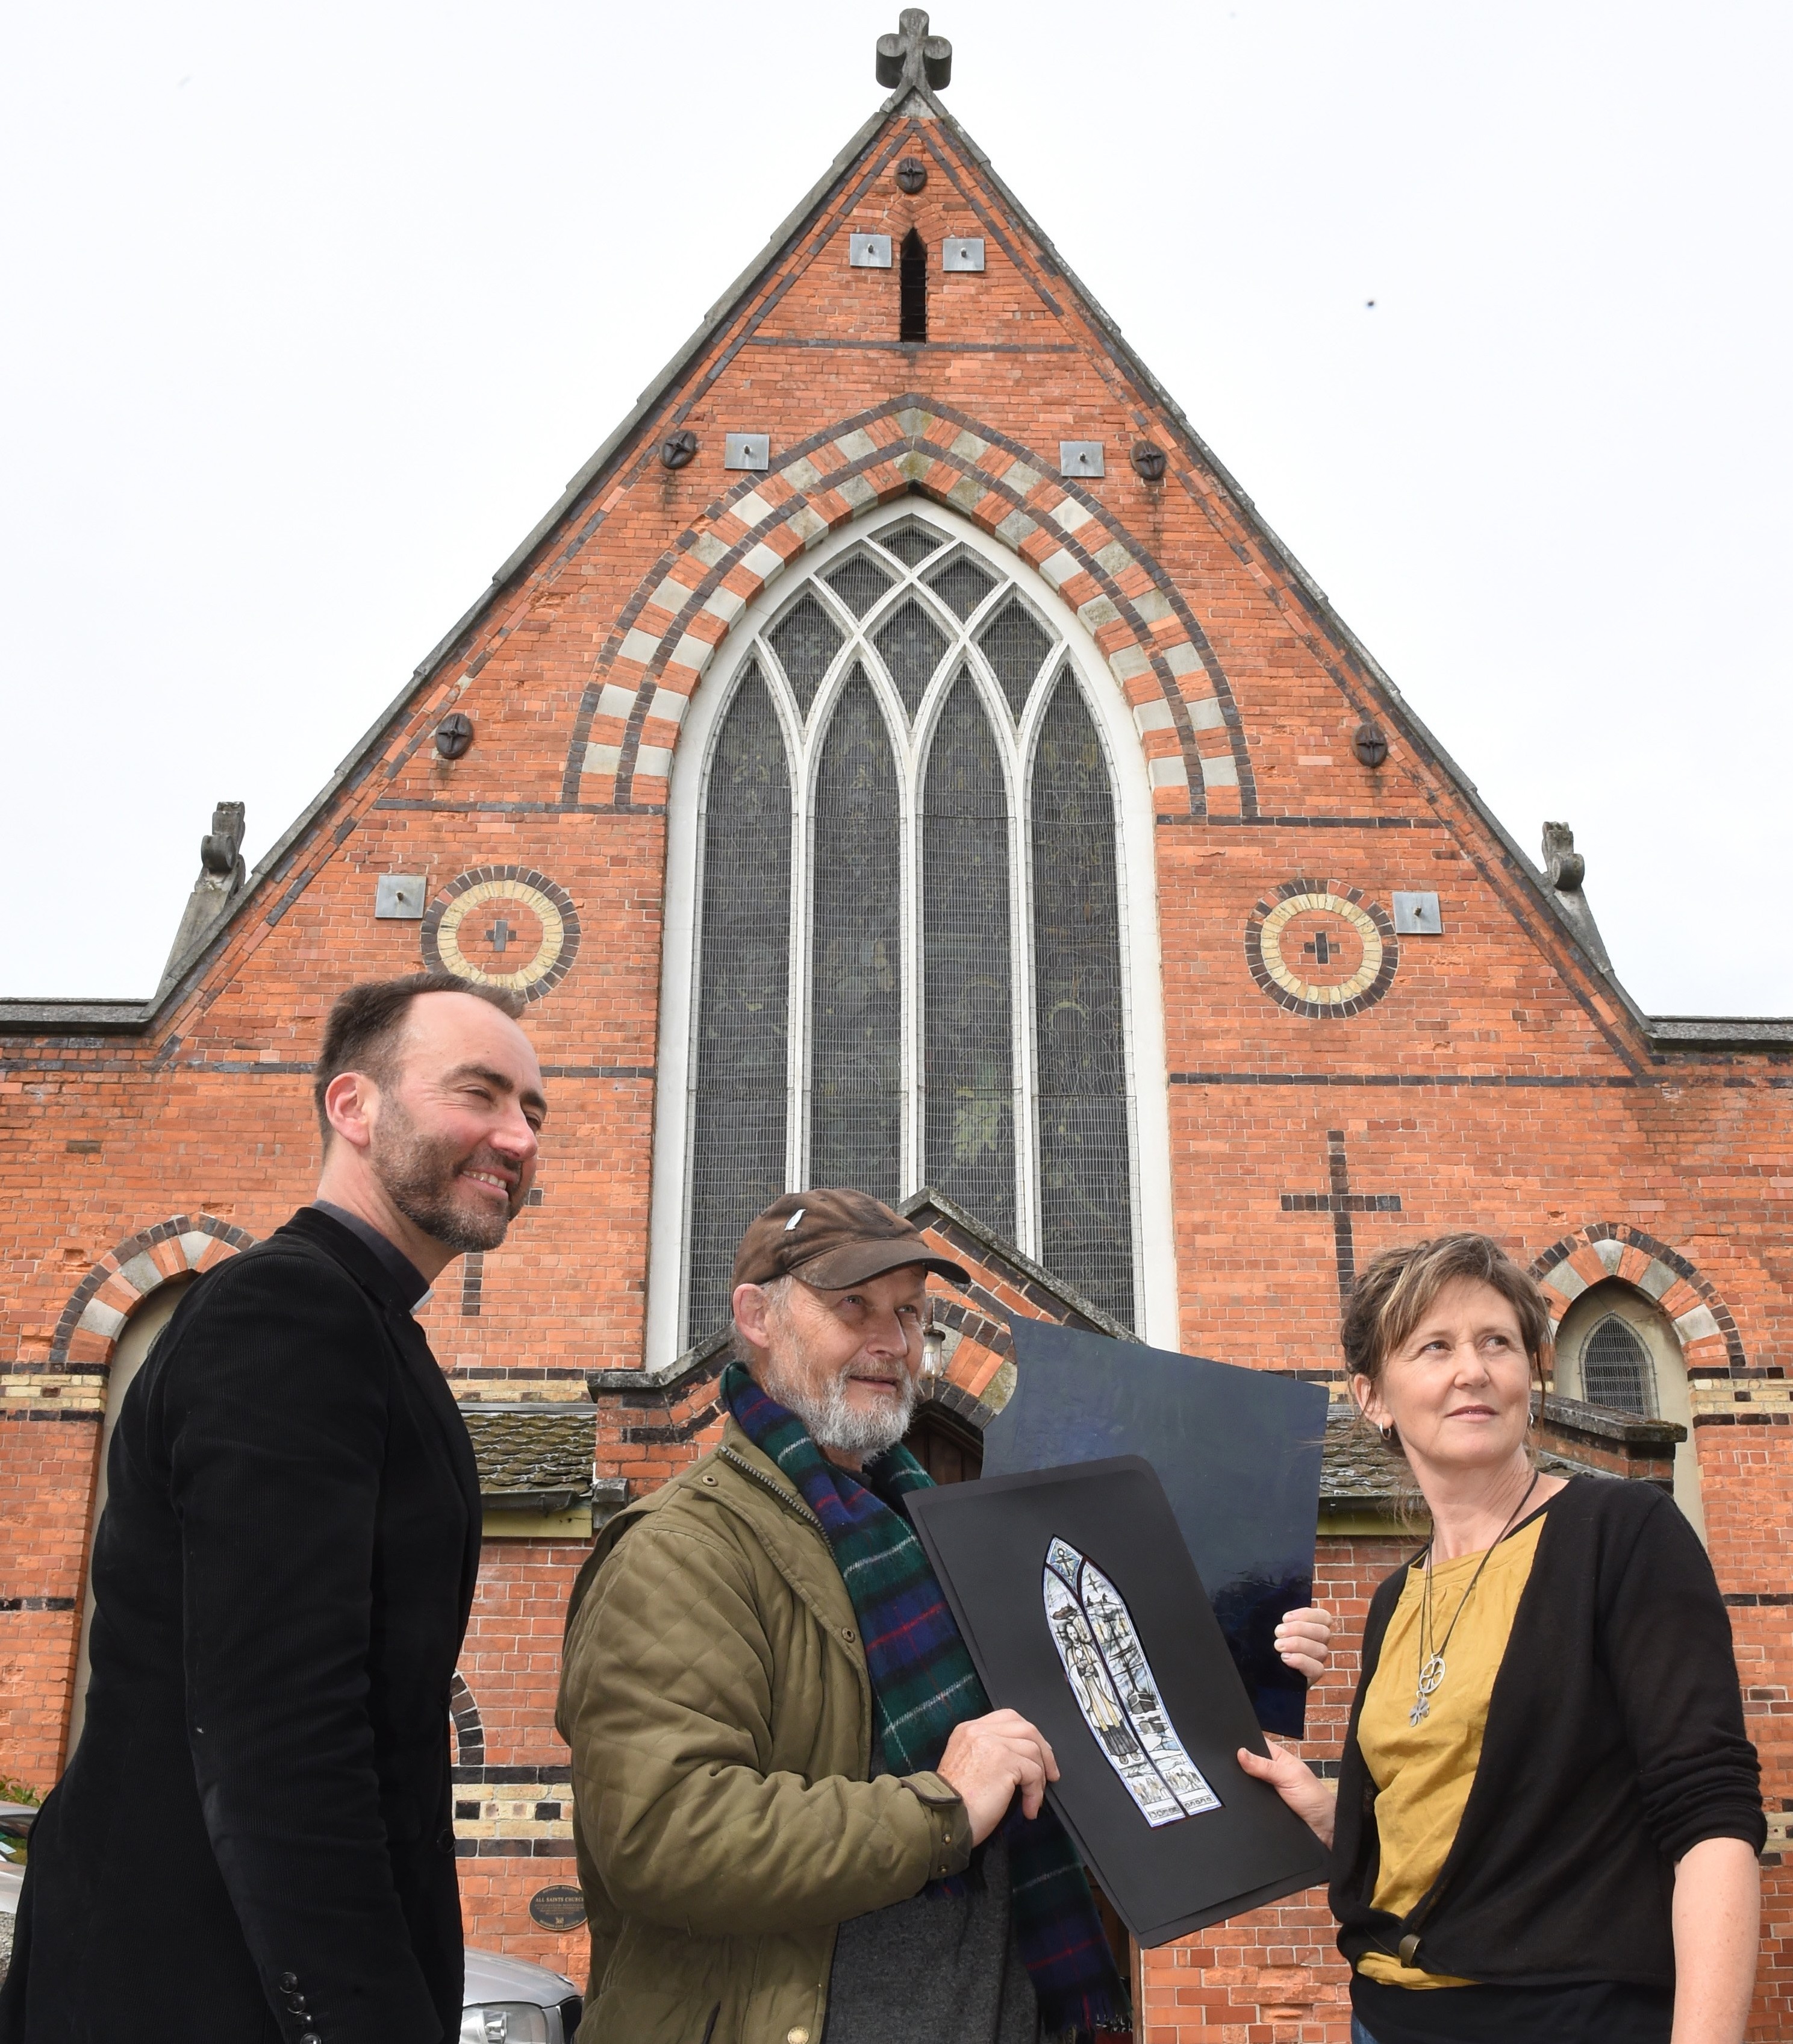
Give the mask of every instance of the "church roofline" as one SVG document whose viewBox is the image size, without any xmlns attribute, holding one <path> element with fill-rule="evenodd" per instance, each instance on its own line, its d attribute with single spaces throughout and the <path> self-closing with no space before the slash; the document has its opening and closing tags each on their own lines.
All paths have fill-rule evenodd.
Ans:
<svg viewBox="0 0 1793 2044">
<path fill-rule="evenodd" d="M 312 800 L 257 863 L 228 910 L 178 976 L 145 1000 L 0 998 L 0 1036 L 144 1034 L 191 989 L 266 886 L 284 876 L 294 853 L 328 805 L 363 779 L 396 720 L 464 645 L 501 596 L 529 571 L 540 553 L 751 296 L 766 272 L 783 258 L 888 123 L 919 110 L 949 130 L 1110 344 L 1127 370 L 1231 500 L 1243 524 L 1313 608 L 1317 618 L 1360 666 L 1404 734 L 1454 788 L 1503 849 L 1512 875 L 1526 888 L 1591 980 L 1614 994 L 1629 1021 L 1656 1052 L 1793 1050 L 1793 1017 L 1651 1017 L 1641 1009 L 1604 957 L 1596 957 L 1541 873 L 1448 751 L 1205 440 L 969 133 L 925 83 L 900 84 L 862 125 L 648 385 L 624 418 L 582 466 L 557 500 L 496 571 L 487 586 L 426 655 Z"/>
</svg>

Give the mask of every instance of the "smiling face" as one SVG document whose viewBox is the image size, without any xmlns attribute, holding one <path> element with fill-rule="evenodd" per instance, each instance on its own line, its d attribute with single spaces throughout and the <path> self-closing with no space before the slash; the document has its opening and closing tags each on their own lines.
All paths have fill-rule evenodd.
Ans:
<svg viewBox="0 0 1793 2044">
<path fill-rule="evenodd" d="M 533 1178 L 545 1105 L 539 1070 L 532 1047 L 518 1025 L 493 1005 L 473 996 L 432 993 L 414 1001 L 371 1106 L 367 1163 L 393 1206 L 425 1235 L 455 1253 L 497 1247 L 527 1197 Z"/>
<path fill-rule="evenodd" d="M 1372 1424 L 1394 1427 L 1417 1473 L 1429 1467 L 1442 1473 L 1496 1469 L 1522 1453 L 1530 1420 L 1533 1372 L 1518 1316 L 1508 1300 L 1492 1285 L 1472 1278 L 1458 1278 L 1444 1285 L 1409 1335 L 1388 1355 L 1377 1377 L 1353 1376 L 1352 1389 Z"/>
<path fill-rule="evenodd" d="M 816 1443 L 850 1467 L 893 1446 L 908 1430 L 923 1359 L 922 1329 L 926 1313 L 926 1272 L 917 1264 L 885 1271 L 850 1288 L 828 1291 L 792 1278 L 770 1287 L 743 1284 L 733 1294 L 736 1326 L 751 1354 L 753 1374 L 768 1393 L 802 1419 Z"/>
</svg>

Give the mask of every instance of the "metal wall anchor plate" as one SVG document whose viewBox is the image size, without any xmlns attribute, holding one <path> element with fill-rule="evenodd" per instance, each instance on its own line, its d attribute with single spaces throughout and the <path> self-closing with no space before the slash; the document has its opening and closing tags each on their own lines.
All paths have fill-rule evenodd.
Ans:
<svg viewBox="0 0 1793 2044">
<path fill-rule="evenodd" d="M 849 237 L 849 259 L 850 267 L 886 269 L 893 267 L 892 239 L 889 234 L 851 233 Z"/>
<path fill-rule="evenodd" d="M 421 920 L 424 912 L 427 882 L 425 875 L 388 874 L 376 876 L 375 917 L 382 920 Z"/>
<path fill-rule="evenodd" d="M 982 237 L 962 237 L 949 236 L 945 238 L 943 246 L 943 269 L 950 272 L 983 272 L 985 267 L 985 241 Z"/>
<path fill-rule="evenodd" d="M 1395 890 L 1392 898 L 1394 925 L 1398 935 L 1431 935 L 1442 933 L 1442 920 L 1438 895 L 1434 892 Z"/>
<path fill-rule="evenodd" d="M 1065 477 L 1100 477 L 1105 476 L 1104 444 L 1100 441 L 1066 440 L 1060 443 L 1060 474 Z"/>
<path fill-rule="evenodd" d="M 727 433 L 724 444 L 724 469 L 763 471 L 769 468 L 769 436 L 763 433 Z"/>
</svg>

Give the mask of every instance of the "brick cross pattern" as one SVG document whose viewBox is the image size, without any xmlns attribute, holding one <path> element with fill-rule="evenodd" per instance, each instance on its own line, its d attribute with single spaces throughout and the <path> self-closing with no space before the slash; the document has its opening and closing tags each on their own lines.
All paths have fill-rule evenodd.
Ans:
<svg viewBox="0 0 1793 2044">
<path fill-rule="evenodd" d="M 876 48 L 876 73 L 878 83 L 887 87 L 923 87 L 939 90 L 950 83 L 952 52 L 949 40 L 928 34 L 929 17 L 924 10 L 911 8 L 901 11 L 898 32 L 879 36 Z"/>
<path fill-rule="evenodd" d="M 1321 931 L 1313 941 L 1305 943 L 1303 947 L 1304 955 L 1315 957 L 1322 966 L 1327 966 L 1330 961 L 1332 952 L 1338 948 L 1330 940 L 1327 932 Z"/>
<path fill-rule="evenodd" d="M 1332 1215 L 1338 1283 L 1341 1302 L 1348 1300 L 1355 1284 L 1353 1215 L 1360 1213 L 1399 1213 L 1403 1208 L 1398 1195 L 1353 1193 L 1350 1189 L 1344 1132 L 1330 1129 L 1327 1138 L 1330 1189 L 1327 1193 L 1284 1193 L 1280 1195 L 1281 1210 L 1285 1212 L 1327 1212 Z"/>
<path fill-rule="evenodd" d="M 490 939 L 493 949 L 501 955 L 506 951 L 511 937 L 514 933 L 501 914 L 495 921 L 490 933 Z"/>
</svg>

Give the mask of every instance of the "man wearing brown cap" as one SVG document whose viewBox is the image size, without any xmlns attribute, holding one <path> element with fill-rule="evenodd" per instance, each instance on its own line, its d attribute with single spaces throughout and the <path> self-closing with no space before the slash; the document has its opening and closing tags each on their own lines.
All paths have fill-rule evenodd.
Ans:
<svg viewBox="0 0 1793 2044">
<path fill-rule="evenodd" d="M 892 1209 L 862 1193 L 833 1189 L 784 1195 L 751 1224 L 736 1258 L 733 1305 L 739 1354 L 721 1383 L 728 1416 L 720 1446 L 606 1527 L 578 1581 L 569 1616 L 558 1723 L 572 1749 L 578 1862 L 593 1940 L 584 2044 L 1016 2044 L 1119 2024 L 1126 2004 L 1077 1857 L 1042 1798 L 1058 1769 L 1045 1739 L 1013 1711 L 992 1711 L 903 1508 L 904 1493 L 930 1481 L 900 1444 L 915 1404 L 929 1270 L 962 1287 L 969 1277 Z"/>
</svg>

